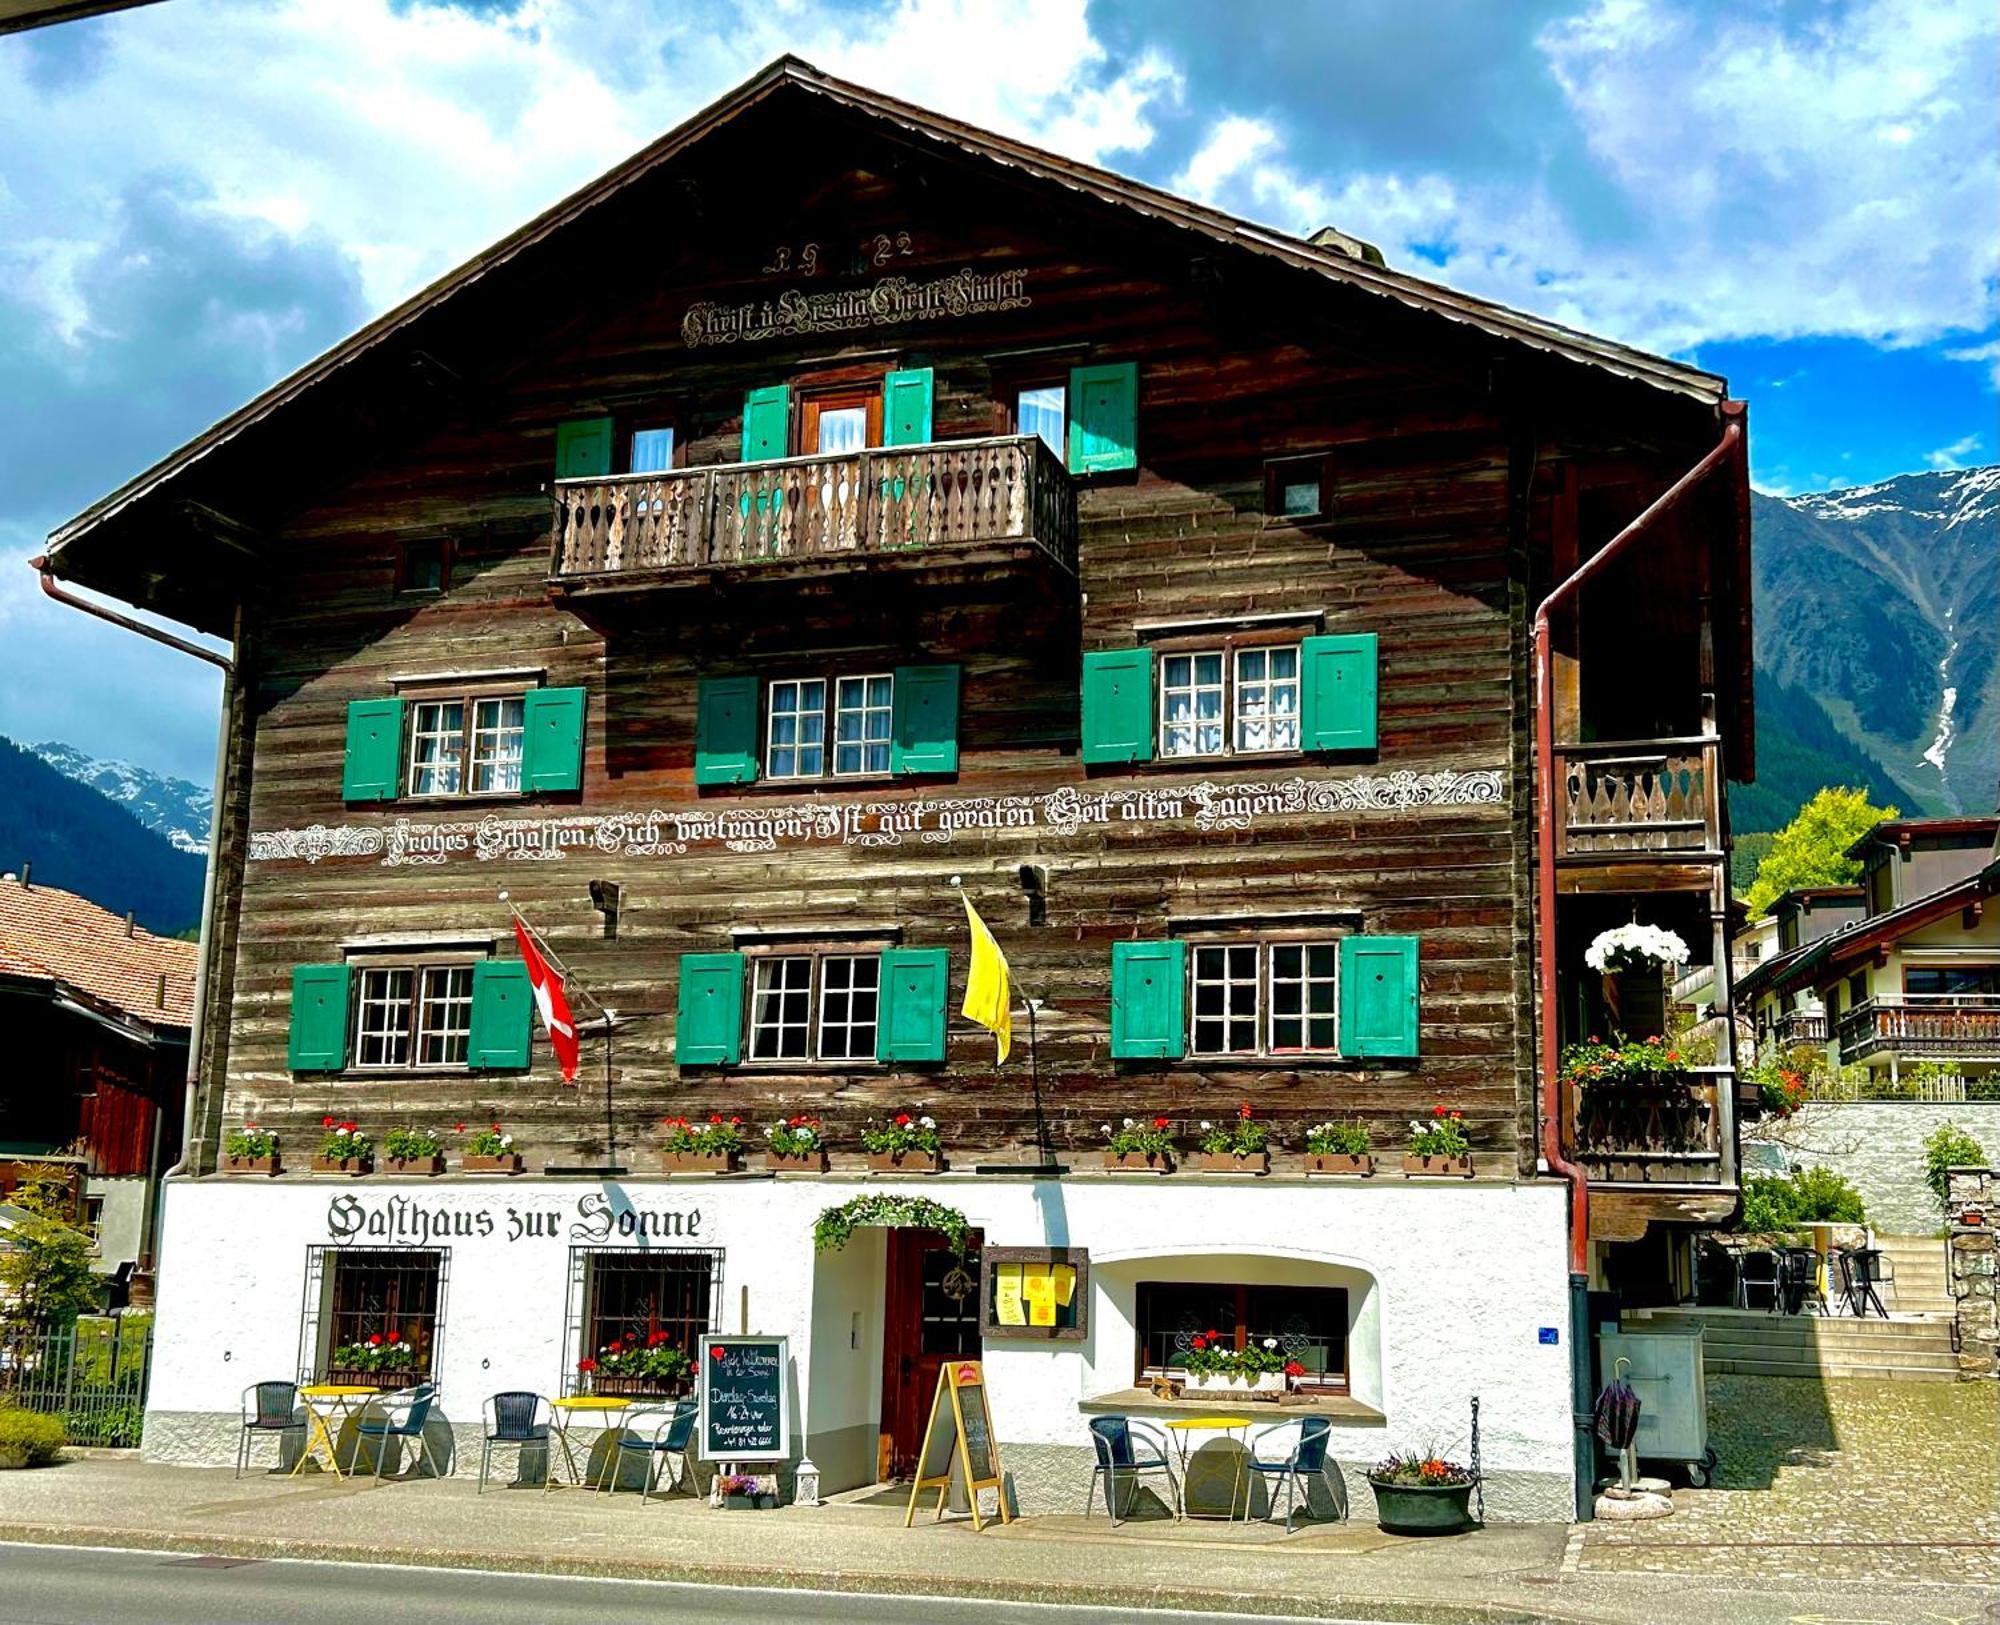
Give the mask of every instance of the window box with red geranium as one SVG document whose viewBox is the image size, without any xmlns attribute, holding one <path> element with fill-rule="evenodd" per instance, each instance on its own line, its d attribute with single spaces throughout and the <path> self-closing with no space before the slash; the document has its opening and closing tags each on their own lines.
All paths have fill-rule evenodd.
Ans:
<svg viewBox="0 0 2000 1625">
<path fill-rule="evenodd" d="M 322 1119 L 323 1135 L 320 1147 L 312 1162 L 313 1172 L 357 1176 L 370 1172 L 373 1162 L 373 1145 L 368 1137 L 359 1132 L 354 1122 L 341 1122 L 328 1115 Z"/>
<path fill-rule="evenodd" d="M 392 1174 L 430 1177 L 443 1174 L 445 1165 L 442 1138 L 437 1132 L 406 1127 L 390 1131 L 385 1137 L 384 1148 L 387 1171 Z"/>
<path fill-rule="evenodd" d="M 1246 1102 L 1240 1106 L 1234 1118 L 1220 1123 L 1205 1121 L 1200 1124 L 1204 1171 L 1266 1175 L 1270 1171 L 1269 1126 L 1255 1118 L 1252 1107 Z"/>
<path fill-rule="evenodd" d="M 822 1125 L 818 1118 L 800 1114 L 776 1121 L 766 1128 L 766 1167 L 774 1171 L 825 1173 L 828 1161 Z"/>
<path fill-rule="evenodd" d="M 1324 1175 L 1371 1176 L 1375 1171 L 1375 1162 L 1370 1147 L 1369 1133 L 1361 1123 L 1342 1123 L 1329 1121 L 1307 1127 L 1304 1165 L 1307 1175 Z"/>
<path fill-rule="evenodd" d="M 223 1171 L 234 1174 L 276 1175 L 280 1170 L 277 1134 L 259 1129 L 254 1123 L 245 1122 L 242 1127 L 229 1131 L 225 1138 Z"/>
<path fill-rule="evenodd" d="M 706 1122 L 696 1123 L 684 1118 L 665 1119 L 666 1139 L 662 1149 L 663 1168 L 668 1174 L 683 1173 L 721 1174 L 739 1171 L 741 1164 L 741 1118 L 712 1114 Z"/>
<path fill-rule="evenodd" d="M 882 1124 L 871 1123 L 862 1131 L 861 1138 L 870 1169 L 875 1171 L 932 1174 L 941 1172 L 944 1162 L 937 1126 L 930 1116 L 899 1112 Z"/>
<path fill-rule="evenodd" d="M 1149 1118 L 1124 1118 L 1120 1124 L 1104 1123 L 1101 1128 L 1106 1140 L 1103 1165 L 1109 1170 L 1163 1174 L 1171 1173 L 1174 1166 L 1174 1146 L 1169 1117 L 1157 1115 Z"/>
<path fill-rule="evenodd" d="M 1410 1136 L 1403 1163 L 1405 1174 L 1468 1178 L 1473 1175 L 1473 1162 L 1462 1113 L 1441 1105 L 1434 1106 L 1429 1118 L 1410 1121 Z"/>
<path fill-rule="evenodd" d="M 513 1136 L 504 1132 L 500 1123 L 494 1121 L 489 1128 L 475 1132 L 467 1143 L 461 1158 L 461 1171 L 467 1173 L 497 1173 L 510 1175 L 519 1174 L 523 1168 L 523 1159 L 513 1148 Z M 455 1126 L 458 1133 L 465 1133 L 465 1125 L 461 1123 Z"/>
<path fill-rule="evenodd" d="M 418 1374 L 423 1363 L 419 1348 L 395 1329 L 370 1333 L 352 1342 L 335 1347 L 328 1356 L 324 1380 L 330 1384 L 358 1386 L 403 1387 Z"/>
<path fill-rule="evenodd" d="M 633 1396 L 679 1396 L 690 1390 L 694 1361 L 686 1349 L 677 1346 L 668 1332 L 656 1329 L 643 1338 L 632 1332 L 617 1337 L 577 1363 L 579 1383 L 590 1394 L 606 1397 Z"/>
<path fill-rule="evenodd" d="M 1282 1393 L 1288 1385 L 1287 1367 L 1298 1363 L 1288 1359 L 1276 1337 L 1248 1338 L 1239 1349 L 1230 1335 L 1214 1329 L 1194 1335 L 1176 1363 L 1188 1373 L 1185 1392 Z"/>
</svg>

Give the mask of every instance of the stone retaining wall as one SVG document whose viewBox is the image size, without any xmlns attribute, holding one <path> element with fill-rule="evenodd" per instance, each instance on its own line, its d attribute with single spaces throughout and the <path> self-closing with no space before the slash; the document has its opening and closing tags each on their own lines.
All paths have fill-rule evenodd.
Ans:
<svg viewBox="0 0 2000 1625">
<path fill-rule="evenodd" d="M 1966 1378 L 2000 1378 L 2000 1276 L 1996 1276 L 1996 1262 L 2000 1260 L 1993 1229 L 2000 1203 L 2000 1174 L 1990 1167 L 1949 1170 L 1948 1284 L 1956 1306 L 1956 1342 L 1961 1372 Z"/>
<path fill-rule="evenodd" d="M 1943 1123 L 1952 1122 L 1979 1141 L 1990 1159 L 2000 1158 L 2000 1101 L 1957 1102 L 1946 1104 L 1906 1101 L 1814 1102 L 1787 1126 L 1783 1142 L 1792 1162 L 1827 1165 L 1853 1183 L 1863 1198 L 1871 1226 L 1880 1234 L 1929 1236 L 1938 1233 L 1942 1217 L 1934 1197 L 1923 1181 L 1923 1140 Z M 1745 1138 L 1754 1142 L 1757 1130 L 1748 1127 Z"/>
</svg>

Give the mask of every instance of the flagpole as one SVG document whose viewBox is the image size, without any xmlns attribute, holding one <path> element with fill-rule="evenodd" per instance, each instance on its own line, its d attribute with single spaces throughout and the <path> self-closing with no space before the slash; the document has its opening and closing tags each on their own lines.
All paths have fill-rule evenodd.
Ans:
<svg viewBox="0 0 2000 1625">
<path fill-rule="evenodd" d="M 515 923 L 562 978 L 565 994 L 574 991 L 598 1011 L 604 1042 L 604 1071 L 606 1126 L 605 1161 L 603 1167 L 564 1169 L 548 1166 L 544 1172 L 566 1172 L 608 1175 L 620 1174 L 627 1171 L 617 1163 L 612 1052 L 612 1036 L 616 1026 L 616 1015 L 599 1000 L 581 980 L 575 977 L 539 931 L 512 905 L 507 892 L 503 889 L 499 894 Z"/>
<path fill-rule="evenodd" d="M 1037 1011 L 1043 1001 L 1021 989 L 1021 996 L 1028 1013 L 1032 1105 L 1034 1114 L 1036 1162 L 1028 1164 L 982 1164 L 974 1166 L 974 1173 L 1042 1177 L 1058 1176 L 1068 1172 L 1068 1167 L 1056 1161 L 1046 1122 L 1039 1083 Z M 952 875 L 950 885 L 964 896 L 960 876 Z M 1012 964 L 1005 962 L 1003 954 L 1011 991 L 1013 980 Z"/>
</svg>

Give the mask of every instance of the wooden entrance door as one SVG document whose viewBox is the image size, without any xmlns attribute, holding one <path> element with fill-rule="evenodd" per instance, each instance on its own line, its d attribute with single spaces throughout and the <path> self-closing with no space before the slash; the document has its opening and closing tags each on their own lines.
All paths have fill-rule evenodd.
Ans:
<svg viewBox="0 0 2000 1625">
<path fill-rule="evenodd" d="M 958 1258 L 941 1232 L 893 1228 L 888 1234 L 884 1319 L 884 1359 L 881 1415 L 887 1476 L 904 1477 L 913 1471 L 942 1364 L 949 1359 L 982 1357 L 981 1318 L 978 1288 L 982 1234 L 973 1230 L 964 1259 Z"/>
</svg>

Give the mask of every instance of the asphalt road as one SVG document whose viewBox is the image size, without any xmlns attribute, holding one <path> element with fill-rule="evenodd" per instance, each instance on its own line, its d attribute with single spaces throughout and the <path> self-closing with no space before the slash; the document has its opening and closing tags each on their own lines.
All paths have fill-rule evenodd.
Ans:
<svg viewBox="0 0 2000 1625">
<path fill-rule="evenodd" d="M 0 1544 L 0 1625 L 339 1625 L 361 1620 L 392 1620 L 398 1625 L 602 1625 L 763 1621 L 802 1625 L 1119 1625 L 1136 1617 L 1130 1609 L 789 1591 L 292 1561 L 268 1561 Z M 1267 1625 L 1277 1617 L 1204 1614 L 1204 1625 L 1254 1618 Z"/>
</svg>

